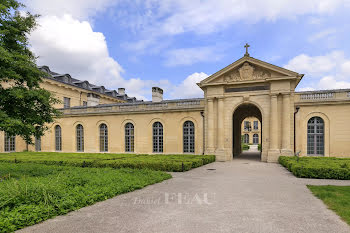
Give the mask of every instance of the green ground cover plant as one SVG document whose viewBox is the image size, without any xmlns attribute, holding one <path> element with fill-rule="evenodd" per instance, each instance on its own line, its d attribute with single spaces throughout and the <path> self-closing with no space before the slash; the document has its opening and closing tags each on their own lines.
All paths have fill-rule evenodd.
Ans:
<svg viewBox="0 0 350 233">
<path fill-rule="evenodd" d="M 285 156 L 281 156 L 279 159 L 279 163 L 285 167 L 295 175 L 295 176 L 303 178 L 333 179 L 348 180 L 350 179 L 350 158 L 345 158 L 323 157 L 299 157 L 295 156 L 291 157 Z"/>
<path fill-rule="evenodd" d="M 316 186 L 308 185 L 308 187 L 314 195 L 323 201 L 328 207 L 330 209 L 337 213 L 340 217 L 350 225 L 350 186 L 329 186 L 331 185 L 323 186 Z"/>
<path fill-rule="evenodd" d="M 35 163 L 51 165 L 64 165 L 82 167 L 101 167 L 124 168 L 135 168 L 139 169 L 144 168 L 155 170 L 174 172 L 187 171 L 193 168 L 199 167 L 215 161 L 215 155 L 200 155 L 184 154 L 176 155 L 154 154 L 150 155 L 144 154 L 111 154 L 107 153 L 103 154 L 99 153 L 68 153 L 46 152 L 19 152 L 17 153 L 4 153 L 0 154 L 0 162 L 25 163 Z"/>
<path fill-rule="evenodd" d="M 242 144 L 242 150 L 249 150 L 250 146 L 247 144 Z"/>
<path fill-rule="evenodd" d="M 115 196 L 124 193 L 132 191 L 171 178 L 171 175 L 163 172 L 146 169 L 136 169 L 124 168 L 120 169 L 106 168 L 85 168 L 65 166 L 49 166 L 41 164 L 20 163 L 16 164 L 12 163 L 0 163 L 0 232 L 11 232 L 40 222 L 58 215 L 65 214 L 69 212 Z"/>
</svg>

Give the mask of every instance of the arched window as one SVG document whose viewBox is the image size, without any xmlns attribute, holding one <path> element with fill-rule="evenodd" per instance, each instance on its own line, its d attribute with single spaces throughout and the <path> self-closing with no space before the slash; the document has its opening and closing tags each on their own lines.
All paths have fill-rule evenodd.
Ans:
<svg viewBox="0 0 350 233">
<path fill-rule="evenodd" d="M 41 137 L 35 137 L 35 150 L 37 151 L 41 151 Z"/>
<path fill-rule="evenodd" d="M 5 132 L 4 137 L 4 145 L 5 143 L 4 148 L 5 152 L 14 152 L 15 150 L 15 136 L 13 136 L 7 135 L 9 134 Z"/>
<path fill-rule="evenodd" d="M 324 154 L 324 122 L 322 118 L 318 117 L 313 117 L 308 121 L 307 128 L 307 153 L 308 155 L 312 155 L 323 156 Z"/>
<path fill-rule="evenodd" d="M 56 125 L 55 128 L 55 150 L 57 151 L 61 151 L 62 149 L 62 138 L 61 127 L 58 125 Z"/>
<path fill-rule="evenodd" d="M 194 123 L 191 121 L 186 121 L 183 126 L 183 152 L 186 153 L 194 153 L 195 151 L 195 130 Z"/>
<path fill-rule="evenodd" d="M 100 152 L 107 152 L 108 150 L 108 129 L 106 124 L 101 124 L 100 127 Z"/>
<path fill-rule="evenodd" d="M 131 123 L 127 123 L 125 126 L 125 151 L 128 152 L 134 152 L 134 125 Z"/>
<path fill-rule="evenodd" d="M 247 144 L 249 143 L 249 135 L 248 134 L 244 134 L 244 137 L 243 142 Z"/>
<path fill-rule="evenodd" d="M 155 122 L 153 125 L 153 152 L 156 153 L 162 153 L 163 151 L 163 125 L 159 122 Z"/>
<path fill-rule="evenodd" d="M 258 144 L 259 142 L 259 135 L 258 134 L 254 134 L 253 137 L 253 144 Z"/>
<path fill-rule="evenodd" d="M 80 124 L 79 123 L 76 127 L 76 139 L 77 151 L 79 152 L 83 152 L 84 150 L 84 129 L 82 125 Z"/>
</svg>

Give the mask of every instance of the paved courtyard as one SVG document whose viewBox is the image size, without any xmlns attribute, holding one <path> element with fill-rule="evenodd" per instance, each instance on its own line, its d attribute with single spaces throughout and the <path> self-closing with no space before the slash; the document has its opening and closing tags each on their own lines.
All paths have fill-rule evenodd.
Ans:
<svg viewBox="0 0 350 233">
<path fill-rule="evenodd" d="M 173 173 L 174 178 L 145 188 L 134 192 L 122 195 L 44 222 L 40 224 L 24 229 L 20 232 L 54 232 L 79 232 L 83 233 L 96 232 L 192 232 L 271 232 L 337 233 L 350 232 L 349 226 L 330 210 L 307 189 L 306 184 L 323 184 L 350 185 L 350 181 L 298 179 L 278 164 L 264 163 L 258 161 L 259 154 L 255 152 L 247 152 L 230 162 L 218 162 L 183 173 Z"/>
</svg>

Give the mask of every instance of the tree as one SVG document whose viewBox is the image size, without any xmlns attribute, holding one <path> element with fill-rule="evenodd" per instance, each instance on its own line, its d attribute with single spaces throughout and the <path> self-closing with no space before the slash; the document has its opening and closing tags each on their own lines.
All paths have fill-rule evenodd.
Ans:
<svg viewBox="0 0 350 233">
<path fill-rule="evenodd" d="M 52 106 L 59 102 L 49 92 L 39 87 L 45 73 L 39 70 L 36 64 L 36 58 L 29 48 L 28 35 L 34 30 L 37 25 L 36 20 L 39 16 L 28 12 L 24 13 L 19 10 L 25 6 L 16 0 L 1 0 L 0 3 L 0 131 L 6 131 L 10 136 L 17 135 L 22 137 L 28 144 L 32 144 L 32 137 L 41 137 L 48 128 L 47 124 L 53 122 L 61 113 Z"/>
</svg>

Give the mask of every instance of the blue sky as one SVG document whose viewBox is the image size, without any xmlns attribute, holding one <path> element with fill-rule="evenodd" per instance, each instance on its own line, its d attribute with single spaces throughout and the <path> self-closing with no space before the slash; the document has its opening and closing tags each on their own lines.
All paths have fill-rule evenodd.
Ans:
<svg viewBox="0 0 350 233">
<path fill-rule="evenodd" d="M 194 84 L 242 57 L 245 51 L 243 46 L 247 41 L 251 46 L 249 50 L 251 56 L 306 75 L 297 90 L 309 90 L 343 88 L 350 88 L 350 14 L 350 0 L 307 0 L 301 1 L 293 0 L 268 0 L 264 1 L 252 0 L 241 1 L 235 0 L 195 0 L 191 1 L 179 0 L 137 0 L 133 1 L 117 0 L 55 0 L 50 1 L 40 0 L 26 0 L 27 10 L 42 15 L 39 21 L 40 26 L 30 36 L 33 51 L 39 56 L 38 65 L 48 65 L 54 70 L 60 73 L 69 73 L 74 77 L 102 85 L 111 89 L 125 87 L 128 95 L 150 100 L 152 85 L 164 88 L 166 99 L 202 97 L 202 91 Z"/>
</svg>

